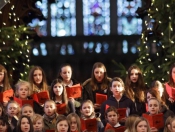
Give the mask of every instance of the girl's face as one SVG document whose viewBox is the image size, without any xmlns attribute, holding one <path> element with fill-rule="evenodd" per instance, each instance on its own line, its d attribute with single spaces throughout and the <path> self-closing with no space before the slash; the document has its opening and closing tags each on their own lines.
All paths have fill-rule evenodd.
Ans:
<svg viewBox="0 0 175 132">
<path fill-rule="evenodd" d="M 118 81 L 113 81 L 112 84 L 111 90 L 114 96 L 118 96 L 121 95 L 121 94 L 124 89 L 124 88 L 120 82 Z"/>
<path fill-rule="evenodd" d="M 171 72 L 172 75 L 172 79 L 174 80 L 175 83 L 175 66 L 172 70 L 172 74 Z"/>
<path fill-rule="evenodd" d="M 130 74 L 130 78 L 131 82 L 136 83 L 138 81 L 139 71 L 136 69 L 132 69 Z"/>
<path fill-rule="evenodd" d="M 98 68 L 98 67 L 94 69 L 94 74 L 95 78 L 98 82 L 102 82 L 102 81 L 104 77 L 104 72 L 105 72 L 104 68 L 100 67 L 102 68 Z"/>
<path fill-rule="evenodd" d="M 152 95 L 152 93 L 151 95 L 148 91 L 147 96 L 147 102 L 149 102 L 149 99 L 154 97 Z"/>
<path fill-rule="evenodd" d="M 171 128 L 171 132 L 175 132 L 175 119 L 173 122 L 172 120 Z"/>
<path fill-rule="evenodd" d="M 17 115 L 19 111 L 18 110 L 18 105 L 15 103 L 10 103 L 7 107 L 7 113 L 9 117 L 13 117 Z"/>
<path fill-rule="evenodd" d="M 2 72 L 4 71 L 0 72 L 0 83 L 3 83 L 4 79 L 4 72 Z"/>
<path fill-rule="evenodd" d="M 82 107 L 81 112 L 85 117 L 87 117 L 91 116 L 92 112 L 94 112 L 94 109 L 91 103 L 87 102 L 85 103 L 84 103 Z"/>
<path fill-rule="evenodd" d="M 49 102 L 49 101 L 45 103 L 44 108 L 44 113 L 48 116 L 50 116 L 54 114 L 56 110 L 55 104 L 51 102 Z"/>
<path fill-rule="evenodd" d="M 60 132 L 68 132 L 68 130 L 69 126 L 67 121 L 66 120 L 62 120 L 64 121 L 59 121 L 61 122 L 57 123 L 57 131 Z"/>
<path fill-rule="evenodd" d="M 61 70 L 60 75 L 63 79 L 63 81 L 67 82 L 71 80 L 72 72 L 71 67 L 69 66 L 64 66 L 66 67 L 62 67 Z"/>
<path fill-rule="evenodd" d="M 43 123 L 42 119 L 38 119 L 34 125 L 33 123 L 34 131 L 42 131 L 43 127 Z"/>
<path fill-rule="evenodd" d="M 142 121 L 140 122 L 139 122 L 136 129 L 137 129 L 137 132 L 147 132 L 148 130 L 148 126 L 146 121 Z"/>
<path fill-rule="evenodd" d="M 61 96 L 63 92 L 63 88 L 64 89 L 62 84 L 58 83 L 53 86 L 53 91 L 56 96 Z"/>
<path fill-rule="evenodd" d="M 0 116 L 2 116 L 2 108 L 0 106 Z"/>
<path fill-rule="evenodd" d="M 25 115 L 29 117 L 32 117 L 34 114 L 33 108 L 30 107 L 30 106 L 26 106 L 22 108 L 22 115 Z"/>
<path fill-rule="evenodd" d="M 106 119 L 108 120 L 109 124 L 112 124 L 110 125 L 115 126 L 118 122 L 119 115 L 115 112 L 113 111 L 111 111 L 107 113 L 107 115 Z"/>
<path fill-rule="evenodd" d="M 42 84 L 41 83 L 43 79 L 42 71 L 40 70 L 35 70 L 33 74 L 33 78 L 36 85 Z"/>
<path fill-rule="evenodd" d="M 26 85 L 22 84 L 23 85 L 19 86 L 18 90 L 17 88 L 17 93 L 20 99 L 27 99 L 27 98 L 29 95 L 29 89 Z"/>
<path fill-rule="evenodd" d="M 148 103 L 148 111 L 149 111 L 151 115 L 158 114 L 159 110 L 159 104 L 157 100 L 150 100 Z"/>
<path fill-rule="evenodd" d="M 77 122 L 75 117 L 73 117 L 71 118 L 70 127 L 71 131 L 76 131 L 78 128 Z"/>
<path fill-rule="evenodd" d="M 24 132 L 29 132 L 30 130 L 30 125 L 28 119 L 24 117 L 23 119 L 22 117 L 21 124 L 21 131 Z"/>
<path fill-rule="evenodd" d="M 0 132 L 7 132 L 7 126 L 1 119 L 0 122 Z"/>
</svg>

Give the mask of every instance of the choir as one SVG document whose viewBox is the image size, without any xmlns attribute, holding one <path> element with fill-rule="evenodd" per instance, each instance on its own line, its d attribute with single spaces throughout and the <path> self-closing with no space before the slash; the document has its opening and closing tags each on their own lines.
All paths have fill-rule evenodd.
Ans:
<svg viewBox="0 0 175 132">
<path fill-rule="evenodd" d="M 92 70 L 91 77 L 81 83 L 76 80 L 73 76 L 73 70 L 70 64 L 63 64 L 60 66 L 58 75 L 49 85 L 47 82 L 45 72 L 40 66 L 35 66 L 30 69 L 28 80 L 19 80 L 14 87 L 10 84 L 6 68 L 0 64 L 0 132 L 175 132 L 175 119 L 174 115 L 175 111 L 175 63 L 170 67 L 169 76 L 169 80 L 165 83 L 163 83 L 158 80 L 154 80 L 149 87 L 144 83 L 144 78 L 140 69 L 137 65 L 131 65 L 128 70 L 128 73 L 124 81 L 119 77 L 110 78 L 107 74 L 107 70 L 104 64 L 100 62 L 97 62 L 93 65 Z"/>
</svg>

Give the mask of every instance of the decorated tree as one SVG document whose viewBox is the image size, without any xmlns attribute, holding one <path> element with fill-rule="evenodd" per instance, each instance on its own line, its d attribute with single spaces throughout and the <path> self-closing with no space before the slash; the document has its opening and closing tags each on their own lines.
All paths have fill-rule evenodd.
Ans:
<svg viewBox="0 0 175 132">
<path fill-rule="evenodd" d="M 29 68 L 30 56 L 30 43 L 35 35 L 36 35 L 35 30 L 32 28 L 27 26 L 28 23 L 34 18 L 38 18 L 43 19 L 43 16 L 40 10 L 35 7 L 35 4 L 36 0 L 12 0 L 8 1 L 3 0 L 3 3 L 0 3 L 1 8 L 0 13 L 0 63 L 6 67 L 14 83 L 19 79 L 21 78 L 22 79 L 26 78 L 27 72 Z"/>
<path fill-rule="evenodd" d="M 135 63 L 140 67 L 143 73 L 145 81 L 148 85 L 149 86 L 153 80 L 158 80 L 162 82 L 166 82 L 168 80 L 168 76 L 170 67 L 171 64 L 175 62 L 175 31 L 175 4 L 174 0 L 143 0 L 143 6 L 138 8 L 136 12 L 138 19 L 142 19 L 144 22 L 140 45 L 136 45 L 138 49 L 138 58 Z M 123 64 L 113 61 L 119 69 L 115 72 L 119 72 L 121 77 L 125 78 L 125 77 L 127 73 L 126 69 L 123 65 Z"/>
<path fill-rule="evenodd" d="M 146 18 L 145 23 L 145 28 L 142 33 L 141 38 L 141 43 L 138 47 L 139 55 L 139 57 L 136 62 L 142 70 L 144 75 L 145 81 L 149 84 L 154 80 L 159 80 L 163 82 L 167 81 L 167 78 L 169 73 L 170 65 L 175 62 L 175 43 L 174 45 L 175 37 L 175 8 L 175 4 L 174 0 L 143 0 L 144 3 L 142 8 L 138 8 L 136 12 L 138 15 L 138 17 L 143 19 Z M 145 17 L 148 16 L 148 18 Z"/>
</svg>

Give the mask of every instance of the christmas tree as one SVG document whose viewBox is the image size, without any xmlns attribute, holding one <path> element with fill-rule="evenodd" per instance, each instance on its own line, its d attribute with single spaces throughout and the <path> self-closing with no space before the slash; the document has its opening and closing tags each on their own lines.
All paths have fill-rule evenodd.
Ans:
<svg viewBox="0 0 175 132">
<path fill-rule="evenodd" d="M 6 1 L 8 0 L 3 0 L 0 4 L 1 7 L 0 14 L 0 58 L 1 64 L 5 66 L 10 74 L 11 78 L 13 79 L 13 83 L 15 83 L 19 78 L 23 79 L 26 78 L 27 72 L 29 68 L 30 56 L 30 43 L 32 39 L 36 34 L 34 28 L 28 27 L 27 24 L 32 21 L 33 18 L 38 18 L 42 19 L 44 17 L 43 16 L 40 10 L 35 7 L 35 4 L 36 0 L 14 0 Z"/>
<path fill-rule="evenodd" d="M 175 4 L 174 0 L 144 0 L 143 3 L 143 7 L 139 7 L 136 12 L 139 18 L 144 19 L 146 18 L 145 23 L 145 27 L 146 27 L 143 31 L 141 37 L 141 43 L 138 47 L 139 55 L 139 57 L 136 62 L 141 69 L 142 69 L 143 73 L 146 83 L 150 84 L 153 80 L 158 80 L 162 82 L 166 82 L 168 80 L 168 76 L 170 67 L 171 64 L 175 62 L 175 43 L 174 45 L 175 37 L 175 30 L 174 32 L 175 24 Z"/>
</svg>

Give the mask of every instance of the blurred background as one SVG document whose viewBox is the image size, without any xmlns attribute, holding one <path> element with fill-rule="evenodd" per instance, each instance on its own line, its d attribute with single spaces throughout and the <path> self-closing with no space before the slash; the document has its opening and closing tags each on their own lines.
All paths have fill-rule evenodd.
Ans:
<svg viewBox="0 0 175 132">
<path fill-rule="evenodd" d="M 141 0 L 73 0 L 44 0 L 36 2 L 36 6 L 40 8 L 46 20 L 39 21 L 39 19 L 33 19 L 29 25 L 34 27 L 38 26 L 37 30 L 38 34 L 41 38 L 35 38 L 35 40 L 32 44 L 31 60 L 30 65 L 38 65 L 42 67 L 45 71 L 49 82 L 54 79 L 57 75 L 59 67 L 62 63 L 70 63 L 73 68 L 73 74 L 75 78 L 81 82 L 85 80 L 91 76 L 91 72 L 93 64 L 98 61 L 103 62 L 107 69 L 108 75 L 111 77 L 118 76 L 116 72 L 114 72 L 118 67 L 111 61 L 121 62 L 127 68 L 134 63 L 137 58 L 137 46 L 140 42 L 140 37 L 142 30 L 142 19 L 136 17 L 136 12 L 137 8 L 142 6 Z"/>
<path fill-rule="evenodd" d="M 34 41 L 30 42 L 30 47 L 26 47 L 25 52 L 23 51 L 25 45 L 21 42 L 21 47 L 15 50 L 19 50 L 21 55 L 16 57 L 19 59 L 11 59 L 16 53 L 13 56 L 12 52 L 6 53 L 8 59 L 2 61 L 8 69 L 13 69 L 13 77 L 16 81 L 23 75 L 23 71 L 20 65 L 21 64 L 25 65 L 25 60 L 30 66 L 35 65 L 41 66 L 44 70 L 46 74 L 49 85 L 53 79 L 57 77 L 59 66 L 63 63 L 69 63 L 73 69 L 73 75 L 78 81 L 83 82 L 91 76 L 92 65 L 96 62 L 101 62 L 105 64 L 109 78 L 110 77 L 120 76 L 115 70 L 120 70 L 114 62 L 123 64 L 126 69 L 138 59 L 138 52 L 137 48 L 140 44 L 141 35 L 143 27 L 143 18 L 136 13 L 136 10 L 142 6 L 142 0 L 25 0 L 27 1 L 19 0 L 12 0 L 5 3 L 0 3 L 1 7 L 0 20 L 0 27 L 4 27 L 13 26 L 12 30 L 16 29 L 16 25 L 19 26 L 18 33 L 26 31 L 25 27 L 21 27 L 18 25 L 24 25 L 32 27 L 36 31 L 37 35 L 29 37 Z M 11 48 L 1 47 L 4 51 L 14 51 L 15 47 Z M 149 52 L 155 54 L 154 45 L 150 46 L 153 49 Z M 1 46 L 6 45 L 4 40 Z M 12 67 L 8 64 L 13 62 Z M 9 32 L 8 35 L 13 34 L 13 32 Z M 16 34 L 14 39 L 18 39 Z M 6 46 L 9 47 L 9 41 Z M 28 39 L 28 35 L 24 37 Z M 10 55 L 11 60 L 8 60 Z M 7 37 L 7 39 L 14 37 Z M 22 59 L 23 56 L 27 57 Z M 25 55 L 29 53 L 29 56 Z M 2 36 L 5 35 L 1 33 Z"/>
</svg>

